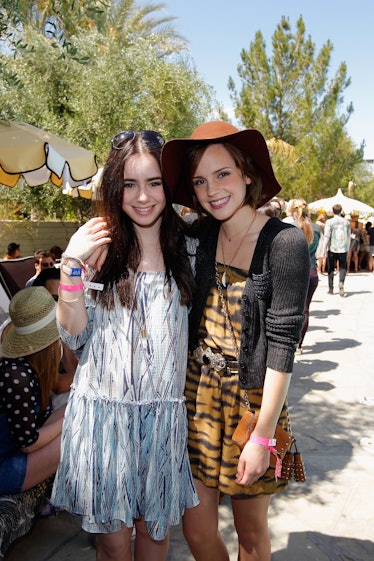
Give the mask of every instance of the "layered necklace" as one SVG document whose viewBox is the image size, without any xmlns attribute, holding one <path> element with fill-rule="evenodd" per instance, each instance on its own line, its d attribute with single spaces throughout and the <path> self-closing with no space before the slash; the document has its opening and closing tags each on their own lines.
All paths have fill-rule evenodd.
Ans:
<svg viewBox="0 0 374 561">
<path fill-rule="evenodd" d="M 224 287 L 226 287 L 226 274 L 238 253 L 242 245 L 244 240 L 248 234 L 257 216 L 255 211 L 254 214 L 248 226 L 245 230 L 245 232 L 228 264 L 225 264 L 224 247 L 223 240 L 223 236 L 221 236 L 221 248 L 223 264 L 223 271 L 221 279 L 221 282 Z M 223 229 L 222 229 L 229 242 L 243 231 L 243 228 L 238 232 L 229 238 L 226 234 Z"/>
</svg>

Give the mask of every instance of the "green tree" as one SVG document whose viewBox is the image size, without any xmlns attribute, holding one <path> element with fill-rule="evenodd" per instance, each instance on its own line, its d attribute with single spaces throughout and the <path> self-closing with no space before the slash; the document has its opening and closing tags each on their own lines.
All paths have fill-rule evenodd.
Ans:
<svg viewBox="0 0 374 561">
<path fill-rule="evenodd" d="M 86 199 L 64 195 L 60 189 L 49 183 L 43 186 L 31 187 L 26 186 L 22 189 L 18 186 L 11 188 L 0 185 L 0 220 L 66 220 L 77 221 L 81 224 L 88 219 L 92 214 L 91 202 Z"/>
<path fill-rule="evenodd" d="M 356 168 L 355 179 L 353 183 L 353 187 L 351 193 L 346 194 L 351 197 L 359 200 L 365 202 L 374 209 L 374 181 L 373 164 L 366 161 L 364 161 Z"/>
<path fill-rule="evenodd" d="M 24 34 L 25 26 L 31 25 L 50 40 L 54 45 L 62 47 L 61 57 L 67 56 L 79 60 L 79 55 L 70 42 L 69 37 L 79 29 L 91 29 L 93 24 L 93 18 L 107 8 L 108 4 L 103 0 L 6 0 L 0 3 L 0 38 L 5 48 L 15 54 L 33 47 L 25 41 Z"/>
<path fill-rule="evenodd" d="M 59 53 L 59 57 L 77 60 L 82 63 L 86 62 L 71 43 L 70 36 L 75 30 L 91 29 L 94 24 L 92 16 L 95 16 L 108 6 L 104 0 L 0 0 L 0 62 L 0 75 L 2 79 L 0 86 L 0 94 L 4 91 L 13 92 L 17 90 L 24 91 L 22 82 L 10 63 L 11 59 L 21 57 L 29 51 L 34 49 L 34 45 L 27 40 L 27 28 L 36 30 L 48 41 L 51 47 L 57 49 Z M 0 118 L 13 118 L 17 116 L 10 106 L 0 102 Z"/>
<path fill-rule="evenodd" d="M 272 37 L 272 57 L 268 58 L 263 34 L 258 30 L 248 50 L 241 50 L 241 64 L 237 67 L 242 89 L 238 92 L 231 76 L 228 85 L 232 93 L 236 116 L 244 127 L 254 127 L 260 129 L 266 138 L 281 140 L 293 147 L 293 158 L 284 160 L 282 153 L 275 154 L 275 164 L 280 181 L 284 183 L 284 196 L 288 198 L 300 196 L 311 199 L 322 193 L 326 196 L 335 194 L 338 187 L 345 187 L 363 156 L 363 146 L 356 148 L 350 140 L 345 127 L 353 111 L 352 103 L 343 109 L 343 93 L 350 84 L 346 64 L 342 62 L 333 78 L 329 80 L 329 69 L 333 45 L 327 40 L 318 54 L 310 36 L 306 37 L 302 16 L 298 20 L 293 34 L 288 18 L 283 16 Z"/>
<path fill-rule="evenodd" d="M 211 90 L 199 77 L 195 69 L 182 52 L 171 55 L 160 55 L 160 48 L 166 41 L 155 34 L 130 40 L 123 46 L 113 37 L 101 34 L 96 28 L 89 32 L 81 32 L 71 38 L 72 43 L 90 62 L 84 66 L 73 60 L 60 57 L 58 49 L 52 48 L 49 41 L 43 35 L 31 28 L 27 28 L 25 37 L 33 49 L 10 61 L 9 66 L 21 85 L 17 90 L 5 89 L 0 93 L 2 104 L 8 115 L 38 126 L 94 151 L 101 165 L 107 154 L 111 136 L 121 128 L 157 128 L 167 137 L 188 134 L 202 119 L 207 118 L 214 105 Z"/>
<path fill-rule="evenodd" d="M 70 101 L 74 116 L 69 125 L 80 129 L 84 123 L 89 146 L 93 148 L 102 162 L 107 155 L 110 138 L 121 129 L 156 128 L 167 138 L 189 133 L 199 122 L 209 114 L 212 104 L 210 90 L 199 78 L 195 70 L 182 59 L 178 61 L 174 58 L 158 56 L 159 44 L 156 37 L 139 38 L 123 48 L 115 41 L 102 45 L 103 37 L 95 31 L 81 38 L 90 54 L 100 50 L 100 57 L 91 58 L 92 62 L 80 72 L 80 80 L 76 80 L 74 91 Z"/>
<path fill-rule="evenodd" d="M 0 104 L 7 116 L 28 122 L 92 150 L 97 156 L 100 167 L 108 154 L 110 138 L 121 129 L 156 128 L 167 138 L 189 134 L 202 120 L 207 119 L 215 105 L 210 90 L 199 77 L 187 53 L 183 39 L 173 35 L 169 23 L 165 18 L 157 19 L 154 5 L 136 12 L 134 2 L 124 0 L 120 4 L 113 2 L 113 12 L 95 14 L 91 28 L 78 29 L 69 39 L 72 49 L 77 51 L 87 63 L 83 65 L 70 57 L 61 56 L 64 46 L 53 44 L 49 38 L 32 24 L 25 26 L 23 36 L 29 47 L 15 57 L 8 55 L 8 67 L 18 81 L 19 88 L 9 88 L 5 76 L 0 76 Z M 25 197 L 29 197 L 31 206 L 37 203 L 26 187 L 22 193 L 22 204 L 26 207 Z M 56 204 L 48 201 L 44 208 L 49 217 L 56 212 Z M 73 205 L 79 205 L 79 199 L 62 203 L 61 208 Z M 37 214 L 34 206 L 34 212 L 28 211 L 26 215 Z M 123 9 L 122 15 L 117 11 Z"/>
<path fill-rule="evenodd" d="M 176 32 L 172 22 L 177 18 L 170 16 L 161 16 L 161 12 L 165 9 L 165 4 L 156 4 L 149 2 L 141 6 L 134 0 L 118 0 L 107 4 L 107 10 L 98 11 L 94 17 L 95 22 L 98 32 L 112 41 L 115 41 L 119 46 L 124 47 L 140 38 L 148 38 L 151 36 L 157 37 L 159 54 L 162 55 L 172 54 L 182 50 L 186 47 L 186 41 L 180 36 Z"/>
</svg>

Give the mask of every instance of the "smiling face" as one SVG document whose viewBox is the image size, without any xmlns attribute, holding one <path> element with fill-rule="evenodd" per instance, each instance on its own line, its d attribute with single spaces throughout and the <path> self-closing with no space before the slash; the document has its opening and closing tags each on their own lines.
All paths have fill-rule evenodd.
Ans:
<svg viewBox="0 0 374 561">
<path fill-rule="evenodd" d="M 149 228 L 158 224 L 161 220 L 161 215 L 166 205 L 166 201 L 161 174 L 160 166 L 154 157 L 148 153 L 139 153 L 131 156 L 126 162 L 124 169 L 124 187 L 122 199 L 122 209 L 134 223 L 137 228 Z"/>
<path fill-rule="evenodd" d="M 241 171 L 237 166 L 232 156 L 223 144 L 211 144 L 207 148 L 202 156 L 192 179 L 194 192 L 202 208 L 218 220 L 227 220 L 233 216 L 238 209 L 242 207 L 246 197 L 247 187 L 251 182 L 250 178 L 242 175 Z"/>
</svg>

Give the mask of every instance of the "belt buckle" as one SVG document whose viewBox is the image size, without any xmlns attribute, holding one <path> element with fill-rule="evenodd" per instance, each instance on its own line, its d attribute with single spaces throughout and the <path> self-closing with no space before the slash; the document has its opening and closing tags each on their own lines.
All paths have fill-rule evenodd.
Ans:
<svg viewBox="0 0 374 561">
<path fill-rule="evenodd" d="M 226 367 L 226 375 L 229 376 L 238 374 L 238 367 L 230 367 L 228 364 Z"/>
<path fill-rule="evenodd" d="M 210 367 L 219 372 L 226 368 L 226 361 L 223 356 L 219 353 L 214 353 L 210 347 L 208 347 L 202 351 L 202 359 L 204 364 Z"/>
<path fill-rule="evenodd" d="M 227 364 L 226 359 L 219 353 L 214 353 L 210 347 L 203 349 L 202 345 L 200 345 L 194 349 L 193 354 L 194 358 L 201 364 L 205 365 L 219 372 L 227 368 Z"/>
<path fill-rule="evenodd" d="M 215 370 L 219 372 L 226 369 L 227 367 L 227 362 L 225 358 L 219 353 L 213 353 L 213 357 L 214 357 L 212 364 Z"/>
</svg>

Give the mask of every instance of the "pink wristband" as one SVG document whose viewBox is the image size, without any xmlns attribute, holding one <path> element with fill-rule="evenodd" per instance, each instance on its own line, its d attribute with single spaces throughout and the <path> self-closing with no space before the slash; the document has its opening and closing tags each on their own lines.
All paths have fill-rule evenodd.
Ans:
<svg viewBox="0 0 374 561">
<path fill-rule="evenodd" d="M 275 447 L 277 443 L 277 438 L 262 438 L 261 436 L 257 436 L 253 434 L 249 437 L 250 442 L 257 444 L 266 448 L 276 457 L 275 469 L 274 474 L 276 482 L 282 475 L 282 459 Z"/>
<path fill-rule="evenodd" d="M 73 292 L 81 290 L 84 290 L 84 287 L 83 283 L 74 285 L 68 285 L 60 283 L 60 289 L 64 291 Z"/>
<path fill-rule="evenodd" d="M 270 450 L 276 446 L 276 439 L 271 439 L 255 436 L 257 435 L 251 434 L 250 437 L 250 441 L 254 443 L 267 448 Z"/>
<path fill-rule="evenodd" d="M 281 477 L 282 469 L 282 459 L 275 447 L 276 445 L 276 439 L 270 439 L 261 437 L 251 434 L 250 437 L 250 441 L 266 448 L 276 457 L 275 476 L 276 481 Z"/>
</svg>

